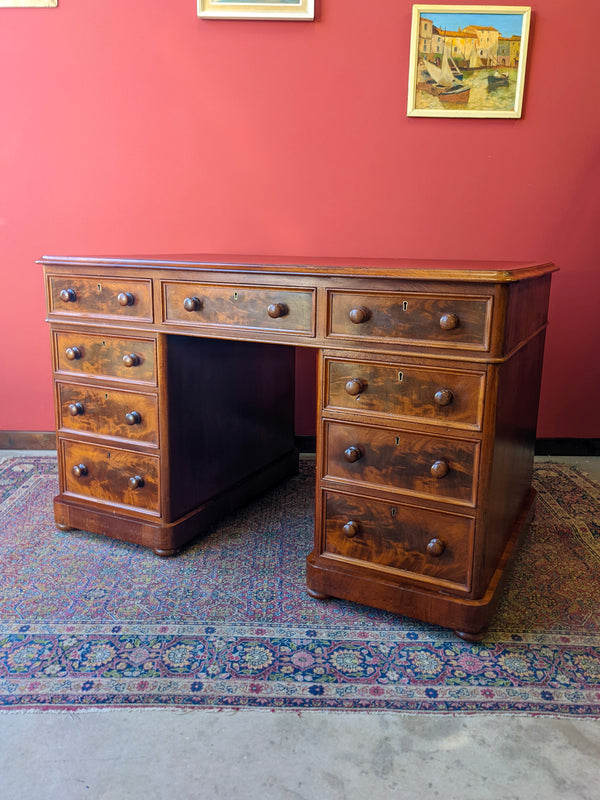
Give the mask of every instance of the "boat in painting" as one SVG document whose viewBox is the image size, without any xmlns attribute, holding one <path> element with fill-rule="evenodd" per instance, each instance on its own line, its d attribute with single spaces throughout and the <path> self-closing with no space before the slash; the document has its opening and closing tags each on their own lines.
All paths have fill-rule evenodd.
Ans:
<svg viewBox="0 0 600 800">
<path fill-rule="evenodd" d="M 438 97 L 442 103 L 454 103 L 465 104 L 468 102 L 470 94 L 470 87 L 466 86 L 463 84 L 455 84 L 441 92 Z"/>
<path fill-rule="evenodd" d="M 507 72 L 501 72 L 496 71 L 493 75 L 488 75 L 487 79 L 488 85 L 488 89 L 493 89 L 497 88 L 501 86 L 508 86 L 509 82 L 509 76 Z"/>
<path fill-rule="evenodd" d="M 455 61 L 451 57 L 447 57 L 449 58 L 449 65 L 452 75 L 455 80 L 462 81 L 463 79 L 463 74 L 461 70 L 457 65 Z"/>
<path fill-rule="evenodd" d="M 423 80 L 419 83 L 419 87 L 437 96 L 442 103 L 468 103 L 471 88 L 462 82 L 462 73 L 459 81 L 450 64 L 446 51 L 444 50 L 440 67 L 432 62 L 426 61 L 421 65 L 421 75 Z"/>
<path fill-rule="evenodd" d="M 478 52 L 476 47 L 473 48 L 468 59 L 464 59 L 465 62 L 463 68 L 463 72 L 471 72 L 487 68 L 483 63 L 481 58 Z"/>
</svg>

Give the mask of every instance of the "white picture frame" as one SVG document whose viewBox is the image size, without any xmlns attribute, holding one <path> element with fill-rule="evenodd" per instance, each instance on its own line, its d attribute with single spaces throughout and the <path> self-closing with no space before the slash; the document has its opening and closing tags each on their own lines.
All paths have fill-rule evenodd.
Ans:
<svg viewBox="0 0 600 800">
<path fill-rule="evenodd" d="M 407 115 L 425 117 L 499 117 L 516 118 L 522 116 L 522 109 L 531 12 L 531 7 L 514 6 L 418 5 L 413 6 L 411 34 Z"/>
<path fill-rule="evenodd" d="M 58 0 L 0 0 L 0 8 L 5 7 L 58 7 Z"/>
<path fill-rule="evenodd" d="M 314 19 L 314 0 L 197 0 L 197 13 L 200 18 L 209 19 L 279 20 L 310 21 Z"/>
</svg>

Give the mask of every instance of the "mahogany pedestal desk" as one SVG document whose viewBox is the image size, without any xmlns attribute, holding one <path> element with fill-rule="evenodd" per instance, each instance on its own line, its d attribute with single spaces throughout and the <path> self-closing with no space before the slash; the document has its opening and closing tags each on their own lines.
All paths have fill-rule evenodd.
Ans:
<svg viewBox="0 0 600 800">
<path fill-rule="evenodd" d="M 60 489 L 55 501 L 55 519 L 61 530 L 82 529 L 147 546 L 159 555 L 173 555 L 217 518 L 298 470 L 294 433 L 294 357 L 296 346 L 318 349 L 317 458 L 314 548 L 307 561 L 307 585 L 310 596 L 343 598 L 448 627 L 465 638 L 482 638 L 493 612 L 512 554 L 533 513 L 531 481 L 540 379 L 552 266 L 545 263 L 429 262 L 363 259 L 291 259 L 212 256 L 123 258 L 43 257 L 52 347 Z"/>
</svg>

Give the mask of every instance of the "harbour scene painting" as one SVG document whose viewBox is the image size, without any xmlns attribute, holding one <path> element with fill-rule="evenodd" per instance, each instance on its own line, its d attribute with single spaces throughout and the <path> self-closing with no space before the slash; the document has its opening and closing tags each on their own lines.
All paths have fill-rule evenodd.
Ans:
<svg viewBox="0 0 600 800">
<path fill-rule="evenodd" d="M 459 6 L 441 6 L 415 5 L 413 11 L 410 63 L 408 109 L 408 116 L 521 117 L 530 16 L 531 10 L 527 7 Z"/>
</svg>

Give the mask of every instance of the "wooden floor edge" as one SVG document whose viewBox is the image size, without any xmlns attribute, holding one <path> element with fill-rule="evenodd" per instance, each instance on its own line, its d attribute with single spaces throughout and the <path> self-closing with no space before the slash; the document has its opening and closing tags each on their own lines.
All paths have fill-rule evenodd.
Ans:
<svg viewBox="0 0 600 800">
<path fill-rule="evenodd" d="M 56 435 L 54 431 L 42 432 L 12 431 L 0 431 L 0 450 L 56 450 Z"/>
<path fill-rule="evenodd" d="M 536 443 L 536 455 L 585 456 L 600 456 L 600 439 L 582 438 L 537 438 Z M 0 450 L 56 450 L 56 435 L 54 431 L 31 432 L 23 431 L 0 431 Z M 296 435 L 296 446 L 299 452 L 316 452 L 316 436 Z"/>
<path fill-rule="evenodd" d="M 56 450 L 56 435 L 54 431 L 35 432 L 17 431 L 0 431 L 0 450 Z M 295 438 L 295 445 L 299 452 L 315 453 L 316 449 L 316 436 L 297 435 Z"/>
</svg>

